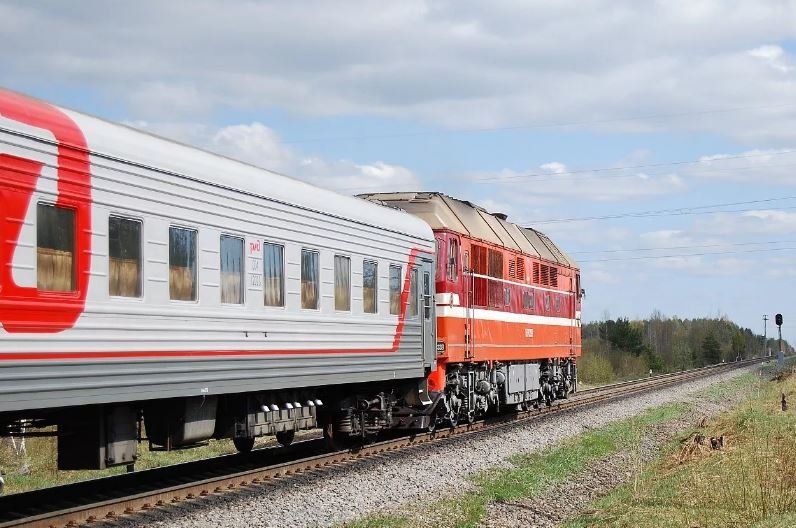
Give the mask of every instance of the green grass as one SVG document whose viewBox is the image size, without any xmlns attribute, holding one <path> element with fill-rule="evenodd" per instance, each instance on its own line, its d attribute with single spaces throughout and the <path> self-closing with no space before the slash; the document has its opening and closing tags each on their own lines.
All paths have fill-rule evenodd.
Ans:
<svg viewBox="0 0 796 528">
<path fill-rule="evenodd" d="M 634 482 L 620 487 L 590 506 L 591 513 L 569 523 L 568 528 L 595 527 L 620 527 L 659 528 L 689 526 L 704 528 L 731 526 L 778 528 L 796 526 L 796 390 L 796 375 L 782 381 L 766 381 L 758 386 L 756 376 L 744 376 L 747 386 L 743 386 L 742 380 L 705 392 L 706 396 L 721 398 L 734 388 L 752 393 L 747 401 L 709 421 L 700 433 L 707 437 L 725 435 L 728 446 L 718 452 L 707 448 L 691 449 L 694 430 L 686 431 L 663 451 L 659 460 L 648 467 Z M 783 392 L 792 404 L 787 412 L 782 411 L 779 404 Z"/>
<path fill-rule="evenodd" d="M 20 456 L 16 454 L 9 439 L 0 439 L 0 467 L 5 473 L 5 494 L 21 492 L 122 473 L 126 471 L 125 466 L 96 471 L 61 471 L 57 469 L 56 438 L 36 437 L 26 439 L 26 455 Z M 207 445 L 191 449 L 176 450 L 171 452 L 149 451 L 145 444 L 139 444 L 135 469 L 139 470 L 192 461 L 237 452 L 231 440 L 210 440 Z M 271 439 L 265 437 L 262 442 Z"/>
<path fill-rule="evenodd" d="M 473 489 L 457 496 L 436 501 L 421 512 L 370 516 L 345 526 L 360 528 L 397 528 L 421 526 L 468 528 L 478 526 L 483 519 L 490 503 L 507 502 L 530 499 L 551 486 L 583 471 L 592 462 L 638 443 L 644 432 L 650 426 L 677 418 L 687 412 L 689 406 L 681 404 L 672 404 L 653 409 L 639 416 L 602 427 L 580 435 L 557 446 L 535 453 L 514 456 L 510 460 L 512 467 L 488 470 L 472 476 Z"/>
</svg>

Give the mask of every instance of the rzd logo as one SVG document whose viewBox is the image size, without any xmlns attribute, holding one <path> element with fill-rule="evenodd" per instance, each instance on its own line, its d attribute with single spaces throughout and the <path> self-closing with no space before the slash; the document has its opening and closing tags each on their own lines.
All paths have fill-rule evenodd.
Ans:
<svg viewBox="0 0 796 528">
<path fill-rule="evenodd" d="M 0 324 L 5 332 L 55 333 L 73 327 L 85 306 L 91 260 L 91 189 L 89 157 L 84 136 L 76 124 L 65 114 L 51 105 L 0 89 L 0 116 L 8 120 L 49 131 L 55 137 L 57 152 L 57 198 L 54 205 L 71 210 L 74 214 L 74 257 L 73 264 L 74 284 L 73 291 L 63 292 L 42 291 L 35 287 L 17 285 L 14 279 L 12 262 L 17 246 L 34 247 L 37 240 L 20 240 L 25 217 L 31 207 L 36 207 L 32 200 L 44 162 L 8 154 L 0 154 L 0 278 Z"/>
</svg>

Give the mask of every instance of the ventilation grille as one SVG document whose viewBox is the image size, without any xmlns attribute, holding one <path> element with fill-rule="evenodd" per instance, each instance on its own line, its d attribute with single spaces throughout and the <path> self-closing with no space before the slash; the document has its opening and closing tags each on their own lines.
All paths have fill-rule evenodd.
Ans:
<svg viewBox="0 0 796 528">
<path fill-rule="evenodd" d="M 538 284 L 540 283 L 540 264 L 534 261 L 533 266 L 533 283 Z"/>
<path fill-rule="evenodd" d="M 509 267 L 508 274 L 509 278 L 514 279 L 518 278 L 517 275 L 517 263 L 518 261 L 514 259 L 510 259 L 509 262 Z"/>
<path fill-rule="evenodd" d="M 526 281 L 525 260 L 522 258 L 518 258 L 516 261 L 516 279 L 522 282 Z"/>
</svg>

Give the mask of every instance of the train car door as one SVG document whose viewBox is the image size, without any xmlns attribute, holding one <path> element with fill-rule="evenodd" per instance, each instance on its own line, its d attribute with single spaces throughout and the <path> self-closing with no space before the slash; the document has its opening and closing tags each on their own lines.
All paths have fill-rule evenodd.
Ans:
<svg viewBox="0 0 796 528">
<path fill-rule="evenodd" d="M 419 274 L 421 293 L 418 300 L 419 304 L 419 312 L 421 316 L 421 338 L 425 361 L 433 370 L 436 366 L 436 319 L 434 293 L 434 260 L 422 258 L 418 260 L 419 266 L 412 272 Z"/>
<path fill-rule="evenodd" d="M 470 258 L 469 251 L 465 250 L 463 254 L 463 259 L 462 274 L 464 286 L 465 320 L 464 328 L 465 350 L 465 359 L 472 359 L 474 356 L 474 311 L 473 307 L 474 301 L 474 278 L 473 273 L 470 267 Z"/>
</svg>

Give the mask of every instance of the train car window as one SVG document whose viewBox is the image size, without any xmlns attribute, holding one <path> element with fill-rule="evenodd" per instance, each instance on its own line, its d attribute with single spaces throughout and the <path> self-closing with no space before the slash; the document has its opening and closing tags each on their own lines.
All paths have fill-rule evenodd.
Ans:
<svg viewBox="0 0 796 528">
<path fill-rule="evenodd" d="M 351 265 L 350 258 L 346 256 L 335 255 L 334 260 L 334 284 L 335 306 L 335 311 L 350 311 L 351 307 Z"/>
<path fill-rule="evenodd" d="M 365 260 L 363 263 L 363 312 L 373 314 L 377 313 L 377 285 L 378 267 L 377 262 Z"/>
<path fill-rule="evenodd" d="M 555 309 L 556 313 L 561 312 L 561 297 L 558 295 L 557 295 L 554 302 Z"/>
<path fill-rule="evenodd" d="M 301 305 L 303 309 L 312 309 L 317 310 L 319 306 L 319 254 L 317 251 L 302 249 L 301 258 Z"/>
<path fill-rule="evenodd" d="M 109 296 L 138 298 L 142 297 L 142 272 L 141 235 L 142 221 L 114 216 L 109 216 L 109 292 Z"/>
<path fill-rule="evenodd" d="M 284 247 L 280 245 L 269 243 L 264 243 L 263 263 L 264 283 L 264 305 L 274 307 L 284 307 Z"/>
<path fill-rule="evenodd" d="M 544 297 L 544 308 L 546 312 L 550 312 L 551 310 L 551 298 L 550 294 L 545 294 Z"/>
<path fill-rule="evenodd" d="M 534 310 L 534 295 L 533 291 L 528 291 L 523 293 L 523 308 L 527 310 Z"/>
<path fill-rule="evenodd" d="M 449 242 L 447 258 L 447 277 L 449 281 L 454 282 L 458 279 L 458 267 L 459 245 L 458 240 L 454 239 L 450 239 Z"/>
<path fill-rule="evenodd" d="M 390 315 L 399 315 L 401 310 L 401 281 L 402 267 L 399 265 L 390 265 L 389 274 L 390 309 Z"/>
<path fill-rule="evenodd" d="M 418 316 L 418 272 L 417 268 L 412 268 L 410 276 L 410 281 L 407 311 L 407 317 L 414 318 Z"/>
<path fill-rule="evenodd" d="M 423 276 L 423 295 L 424 317 L 426 320 L 430 320 L 431 314 L 431 302 L 434 302 L 431 298 L 430 289 L 430 274 L 424 271 Z"/>
<path fill-rule="evenodd" d="M 504 303 L 505 307 L 510 305 L 511 296 L 511 292 L 510 288 L 506 287 L 504 287 Z"/>
<path fill-rule="evenodd" d="M 37 208 L 37 289 L 45 291 L 75 292 L 75 215 L 73 210 L 48 204 L 38 203 Z"/>
<path fill-rule="evenodd" d="M 197 231 L 189 229 L 171 226 L 169 232 L 169 288 L 171 300 L 186 301 L 195 301 L 197 297 L 197 276 L 196 259 L 197 251 L 196 247 Z"/>
<path fill-rule="evenodd" d="M 223 235 L 220 238 L 221 303 L 226 304 L 244 304 L 244 242 L 242 238 Z"/>
</svg>

